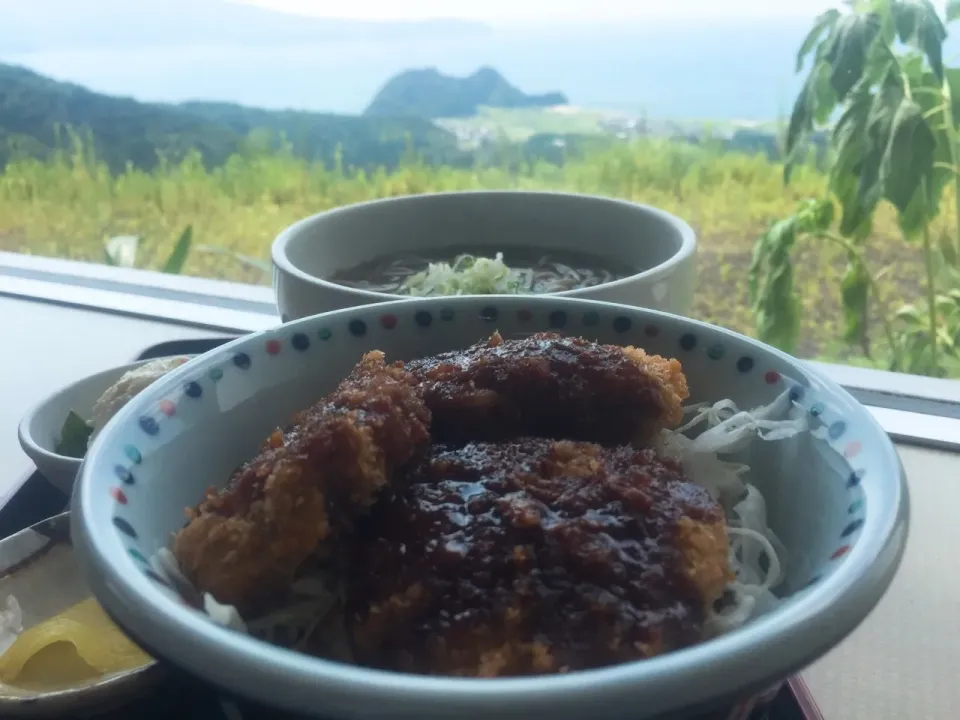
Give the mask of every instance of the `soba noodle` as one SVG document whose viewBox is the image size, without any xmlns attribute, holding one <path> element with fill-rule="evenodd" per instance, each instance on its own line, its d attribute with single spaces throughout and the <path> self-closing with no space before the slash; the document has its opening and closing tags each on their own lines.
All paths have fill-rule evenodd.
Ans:
<svg viewBox="0 0 960 720">
<path fill-rule="evenodd" d="M 595 286 L 619 279 L 636 271 L 628 268 L 620 268 L 604 260 L 577 253 L 545 253 L 518 250 L 505 262 L 503 253 L 499 252 L 492 258 L 466 253 L 458 253 L 449 260 L 430 260 L 429 256 L 443 253 L 405 253 L 388 256 L 335 273 L 331 279 L 339 284 L 377 292 L 416 296 L 483 294 L 542 294 Z"/>
</svg>

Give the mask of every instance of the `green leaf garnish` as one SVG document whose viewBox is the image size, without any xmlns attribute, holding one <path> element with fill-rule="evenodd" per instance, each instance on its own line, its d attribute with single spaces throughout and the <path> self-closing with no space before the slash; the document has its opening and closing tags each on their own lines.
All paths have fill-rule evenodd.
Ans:
<svg viewBox="0 0 960 720">
<path fill-rule="evenodd" d="M 93 428 L 76 413 L 71 410 L 68 414 L 61 430 L 60 438 L 56 445 L 55 450 L 57 454 L 82 460 L 86 452 L 89 439 L 93 432 Z"/>
</svg>

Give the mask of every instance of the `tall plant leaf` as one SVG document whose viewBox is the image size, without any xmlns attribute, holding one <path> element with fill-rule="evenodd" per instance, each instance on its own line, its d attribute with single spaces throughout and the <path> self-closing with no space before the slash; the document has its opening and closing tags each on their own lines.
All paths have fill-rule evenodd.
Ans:
<svg viewBox="0 0 960 720">
<path fill-rule="evenodd" d="M 949 274 L 950 270 L 958 267 L 958 253 L 956 239 L 950 234 L 942 231 L 938 240 L 938 245 L 940 256 L 941 275 L 949 282 L 954 279 Z"/>
<path fill-rule="evenodd" d="M 839 102 L 843 102 L 849 92 L 864 80 L 864 73 L 871 65 L 870 61 L 880 32 L 880 20 L 876 13 L 852 13 L 844 15 L 834 9 L 819 15 L 800 48 L 797 58 L 797 72 L 801 70 L 806 57 L 816 48 L 816 59 L 792 108 L 785 140 L 786 163 L 784 169 L 784 182 L 789 182 L 799 148 L 816 123 L 827 123 Z"/>
<path fill-rule="evenodd" d="M 869 219 L 873 207 L 863 204 L 859 190 L 868 120 L 873 99 L 868 86 L 861 85 L 848 102 L 848 106 L 838 121 L 833 132 L 832 141 L 835 157 L 830 176 L 830 188 L 841 205 L 840 233 L 848 237 L 865 237 L 869 231 Z"/>
<path fill-rule="evenodd" d="M 932 162 L 926 174 L 927 194 L 925 198 L 917 196 L 900 219 L 901 226 L 908 236 L 913 236 L 921 227 L 925 219 L 935 217 L 939 212 L 940 201 L 948 184 L 954 181 L 953 145 L 955 132 L 951 126 L 952 114 L 949 110 L 950 102 L 956 104 L 950 91 L 945 92 L 944 87 L 950 83 L 950 75 L 957 72 L 947 68 L 945 81 L 941 83 L 931 70 L 921 65 L 911 65 L 906 68 L 914 99 L 921 111 L 922 120 L 932 135 L 935 143 Z"/>
<path fill-rule="evenodd" d="M 788 251 L 783 251 L 781 260 L 773 266 L 767 283 L 769 296 L 779 303 L 776 314 L 761 308 L 757 315 L 759 337 L 764 341 L 787 352 L 795 352 L 799 333 L 801 308 L 799 300 L 794 289 L 794 266 Z"/>
<path fill-rule="evenodd" d="M 799 73 L 803 66 L 806 57 L 810 54 L 820 41 L 825 34 L 829 37 L 829 35 L 837 21 L 841 16 L 840 12 L 836 9 L 830 9 L 821 14 L 815 19 L 814 24 L 798 50 L 796 62 L 796 72 Z"/>
<path fill-rule="evenodd" d="M 824 123 L 829 119 L 836 107 L 837 101 L 830 79 L 831 69 L 827 63 L 820 61 L 815 64 L 796 99 L 788 125 L 785 141 L 785 151 L 788 159 L 784 171 L 784 182 L 789 182 L 794 162 L 797 160 L 798 151 L 816 123 Z"/>
<path fill-rule="evenodd" d="M 869 293 L 870 283 L 866 268 L 856 257 L 850 257 L 841 284 L 841 295 L 843 311 L 844 327 L 843 338 L 847 343 L 860 345 L 866 355 L 870 354 L 868 324 Z"/>
<path fill-rule="evenodd" d="M 952 115 L 955 124 L 960 125 L 960 69 L 954 68 L 945 68 L 945 83 L 950 95 Z M 959 4 L 960 0 L 957 0 Z"/>
<path fill-rule="evenodd" d="M 190 251 L 192 242 L 192 225 L 188 225 L 183 231 L 170 255 L 162 268 L 162 272 L 172 274 L 179 274 L 181 273 Z"/>
<path fill-rule="evenodd" d="M 889 143 L 881 170 L 880 182 L 884 189 L 884 195 L 899 211 L 904 232 L 910 235 L 916 234 L 930 219 L 926 210 L 930 204 L 930 193 L 936 140 L 926 121 L 918 104 L 912 100 L 904 98 L 896 109 L 893 119 Z"/>
<path fill-rule="evenodd" d="M 800 304 L 794 288 L 794 269 L 791 253 L 799 234 L 821 232 L 829 228 L 833 219 L 833 204 L 828 201 L 811 200 L 804 203 L 794 215 L 773 224 L 768 231 L 755 242 L 753 256 L 748 276 L 748 288 L 755 316 L 758 335 L 761 339 L 790 353 L 795 349 L 800 327 Z"/>
<path fill-rule="evenodd" d="M 948 0 L 945 11 L 946 20 L 948 23 L 960 18 L 960 0 Z"/>
<path fill-rule="evenodd" d="M 789 182 L 789 178 L 793 159 L 800 141 L 812 130 L 815 110 L 815 87 L 819 73 L 827 69 L 826 63 L 817 63 L 811 71 L 795 100 L 788 124 L 785 141 L 785 150 L 788 160 L 785 166 L 785 182 Z"/>
<path fill-rule="evenodd" d="M 834 204 L 829 200 L 811 200 L 804 205 L 801 213 L 799 229 L 803 232 L 808 233 L 821 233 L 827 231 L 833 225 L 835 213 Z"/>
<path fill-rule="evenodd" d="M 868 54 L 880 32 L 880 18 L 875 12 L 857 12 L 841 16 L 836 22 L 829 39 L 829 45 L 824 54 L 824 58 L 831 68 L 831 84 L 838 100 L 841 103 L 862 78 L 867 62 Z"/>
<path fill-rule="evenodd" d="M 837 98 L 832 85 L 828 66 L 823 65 L 815 77 L 812 92 L 814 124 L 825 124 L 829 122 L 837 106 Z"/>
<path fill-rule="evenodd" d="M 859 169 L 858 200 L 863 206 L 872 210 L 883 196 L 884 189 L 881 179 L 881 172 L 891 137 L 896 111 L 904 100 L 904 93 L 898 72 L 892 68 L 880 88 L 873 94 L 866 121 L 864 138 L 861 149 L 861 163 Z"/>
<path fill-rule="evenodd" d="M 942 56 L 942 45 L 948 34 L 933 4 L 928 0 L 896 0 L 890 5 L 897 32 L 897 36 L 901 42 L 922 52 L 927 58 L 931 68 L 938 79 L 943 79 L 944 71 Z"/>
<path fill-rule="evenodd" d="M 796 215 L 773 224 L 769 230 L 756 241 L 750 272 L 750 288 L 758 335 L 760 339 L 789 352 L 794 351 L 799 333 L 799 303 L 794 288 L 794 274 L 791 252 L 796 239 Z"/>
</svg>

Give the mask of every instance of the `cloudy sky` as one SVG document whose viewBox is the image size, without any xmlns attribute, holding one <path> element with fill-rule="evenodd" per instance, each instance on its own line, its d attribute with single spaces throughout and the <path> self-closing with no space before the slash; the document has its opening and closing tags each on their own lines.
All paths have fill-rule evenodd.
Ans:
<svg viewBox="0 0 960 720">
<path fill-rule="evenodd" d="M 238 0 L 247 3 L 290 12 L 326 17 L 377 20 L 452 18 L 475 20 L 491 23 L 585 21 L 610 22 L 669 17 L 675 18 L 716 16 L 763 17 L 811 17 L 826 8 L 838 4 L 829 0 L 440 0 L 349 0 L 345 2 L 325 0 Z"/>
</svg>

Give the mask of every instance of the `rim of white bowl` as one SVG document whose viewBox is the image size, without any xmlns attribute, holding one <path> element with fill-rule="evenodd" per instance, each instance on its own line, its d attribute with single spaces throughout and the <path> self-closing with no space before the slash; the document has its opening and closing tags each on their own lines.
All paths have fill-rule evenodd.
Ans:
<svg viewBox="0 0 960 720">
<path fill-rule="evenodd" d="M 394 197 L 371 200 L 338 207 L 303 218 L 281 231 L 272 244 L 271 257 L 275 267 L 307 283 L 328 289 L 347 293 L 371 302 L 381 302 L 412 299 L 408 296 L 347 286 L 306 272 L 298 267 L 289 259 L 287 247 L 312 226 L 333 216 L 360 211 L 366 207 L 423 202 L 425 198 L 464 196 L 485 196 L 489 197 L 526 195 L 550 197 L 560 200 L 565 198 L 591 201 L 599 205 L 619 206 L 644 211 L 677 229 L 681 239 L 680 246 L 669 258 L 651 268 L 596 286 L 539 294 L 545 297 L 577 297 L 594 292 L 599 288 L 617 288 L 642 280 L 654 280 L 668 273 L 695 253 L 697 245 L 696 234 L 688 223 L 674 214 L 653 206 L 621 199 L 588 194 L 546 191 L 508 190 L 466 190 Z"/>
<path fill-rule="evenodd" d="M 152 361 L 147 359 L 112 367 L 87 376 L 61 387 L 33 405 L 22 417 L 18 425 L 18 438 L 26 453 L 28 447 L 34 454 L 58 461 L 69 461 L 75 463 L 78 467 L 82 459 L 59 454 L 39 442 L 35 437 L 32 426 L 37 415 L 60 397 L 79 387 L 92 381 L 102 379 L 114 374 L 119 378 L 123 373 Z M 88 417 L 83 420 L 89 421 Z"/>
<path fill-rule="evenodd" d="M 370 308 L 350 308 L 322 314 L 327 319 L 362 312 L 397 312 L 412 304 L 474 305 L 494 299 L 501 304 L 547 304 L 583 310 L 589 308 L 680 323 L 691 328 L 709 329 L 793 366 L 799 374 L 813 377 L 878 443 L 892 503 L 871 507 L 858 540 L 840 566 L 813 586 L 794 594 L 795 599 L 733 632 L 690 647 L 638 662 L 560 675 L 488 679 L 410 675 L 333 662 L 269 644 L 213 624 L 207 618 L 164 596 L 144 574 L 122 569 L 127 557 L 111 523 L 102 521 L 107 494 L 93 492 L 93 478 L 114 430 L 132 421 L 143 406 L 160 399 L 201 368 L 276 331 L 260 331 L 225 344 L 162 378 L 125 406 L 105 427 L 86 456 L 72 501 L 74 545 L 87 566 L 89 585 L 100 589 L 98 598 L 118 621 L 184 669 L 211 682 L 277 706 L 303 710 L 308 698 L 324 697 L 333 712 L 346 713 L 359 702 L 381 708 L 383 718 L 398 718 L 429 710 L 431 717 L 470 710 L 471 716 L 510 710 L 510 716 L 567 708 L 589 710 L 635 700 L 640 687 L 646 695 L 645 704 L 651 715 L 695 707 L 786 677 L 836 645 L 861 623 L 888 589 L 903 556 L 909 523 L 909 499 L 903 469 L 894 445 L 870 413 L 848 393 L 814 369 L 776 349 L 726 329 L 659 311 L 591 300 L 535 296 L 462 296 L 395 301 Z M 283 324 L 290 331 L 315 323 L 321 314 Z M 259 683 L 245 685 L 242 678 L 252 672 Z"/>
</svg>

